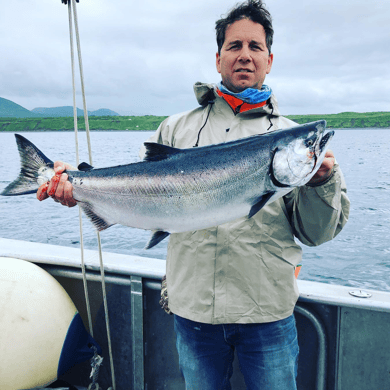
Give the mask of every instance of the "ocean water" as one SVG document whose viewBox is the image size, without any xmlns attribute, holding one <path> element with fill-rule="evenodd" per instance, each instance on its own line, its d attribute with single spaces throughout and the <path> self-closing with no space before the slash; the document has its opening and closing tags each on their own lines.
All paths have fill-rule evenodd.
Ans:
<svg viewBox="0 0 390 390">
<path fill-rule="evenodd" d="M 389 159 L 390 129 L 344 130 L 337 130 L 331 146 L 346 178 L 351 205 L 350 218 L 342 232 L 332 241 L 316 247 L 303 246 L 303 265 L 300 275 L 300 279 L 371 289 L 390 291 L 390 164 Z M 74 247 L 79 247 L 80 240 L 77 207 L 69 209 L 58 204 L 49 199 L 43 202 L 38 202 L 33 194 L 15 197 L 0 197 L 0 237 Z M 91 133 L 94 167 L 100 167 L 137 162 L 140 145 L 154 132 L 104 132 Z M 149 238 L 150 232 L 117 225 L 112 227 L 101 233 L 102 245 L 104 251 L 121 253 L 165 259 L 167 240 L 149 250 L 143 249 Z M 27 132 L 22 134 L 34 143 L 52 160 L 63 160 L 75 165 L 74 134 L 70 132 Z M 0 192 L 11 181 L 15 179 L 19 172 L 19 158 L 13 133 L 0 133 Z M 84 216 L 84 242 L 87 249 L 97 249 L 96 233 L 90 222 Z M 80 161 L 88 161 L 85 133 L 80 133 Z"/>
</svg>

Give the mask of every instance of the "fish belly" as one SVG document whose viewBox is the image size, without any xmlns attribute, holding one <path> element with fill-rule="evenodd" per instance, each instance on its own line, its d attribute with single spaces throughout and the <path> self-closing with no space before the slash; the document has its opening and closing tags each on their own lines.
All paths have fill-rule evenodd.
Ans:
<svg viewBox="0 0 390 390">
<path fill-rule="evenodd" d="M 131 194 L 103 193 L 95 193 L 78 188 L 74 188 L 73 196 L 77 200 L 88 204 L 94 213 L 109 225 L 118 224 L 148 230 L 161 230 L 173 233 L 197 230 L 219 225 L 224 223 L 247 215 L 251 208 L 250 200 L 254 195 L 248 196 L 248 191 L 243 191 L 242 185 L 238 184 L 223 190 L 214 188 L 207 191 L 194 193 L 158 194 L 153 193 L 135 196 Z"/>
</svg>

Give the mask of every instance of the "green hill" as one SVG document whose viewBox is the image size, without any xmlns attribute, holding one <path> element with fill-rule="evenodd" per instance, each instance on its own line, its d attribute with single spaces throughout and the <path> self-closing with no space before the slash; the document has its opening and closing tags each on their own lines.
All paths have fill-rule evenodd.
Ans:
<svg viewBox="0 0 390 390">
<path fill-rule="evenodd" d="M 323 119 L 327 121 L 327 128 L 390 128 L 390 112 L 370 112 L 366 113 L 344 112 L 338 114 L 316 115 L 288 115 L 287 117 L 300 124 L 306 123 Z M 74 129 L 73 117 L 36 117 L 32 118 L 22 117 L 15 117 L 13 118 L 0 116 L 0 131 L 12 131 L 16 132 L 29 131 L 70 131 Z M 98 116 L 90 115 L 89 120 L 90 130 L 156 130 L 161 122 L 167 117 L 150 115 L 142 116 L 110 116 L 106 115 Z M 85 130 L 84 116 L 78 116 L 78 129 Z M 94 111 L 106 112 L 106 109 Z"/>
<path fill-rule="evenodd" d="M 101 108 L 103 109 L 100 109 L 93 111 L 88 114 L 91 116 L 120 116 L 119 114 L 109 109 Z"/>
<path fill-rule="evenodd" d="M 390 112 L 370 112 L 364 113 L 346 112 L 336 114 L 316 115 L 287 115 L 288 118 L 300 124 L 306 123 L 323 119 L 327 120 L 327 127 L 330 128 L 390 128 Z"/>
<path fill-rule="evenodd" d="M 32 109 L 31 111 L 41 117 L 73 117 L 73 107 L 71 106 L 63 106 L 59 107 L 40 107 Z M 84 114 L 83 110 L 77 108 L 77 116 L 83 116 Z"/>
<path fill-rule="evenodd" d="M 50 107 L 50 108 L 45 107 L 41 107 L 35 108 L 30 111 L 19 105 L 7 99 L 0 97 L 0 118 L 36 118 L 41 117 L 45 118 L 50 117 L 73 117 L 73 106 Z M 119 114 L 109 109 L 104 108 L 93 111 L 88 111 L 88 116 L 120 116 Z M 77 116 L 84 116 L 84 111 L 78 108 L 77 109 Z"/>
<path fill-rule="evenodd" d="M 159 125 L 166 117 L 164 116 L 154 116 L 148 115 L 146 116 L 91 116 L 89 119 L 90 130 L 156 130 Z M 16 132 L 29 131 L 69 131 L 74 129 L 73 117 L 53 117 L 51 118 L 0 118 L 0 131 L 12 131 Z M 85 126 L 84 117 L 78 117 L 78 130 L 85 130 Z"/>
<path fill-rule="evenodd" d="M 59 107 L 52 107 L 48 108 L 44 107 L 35 108 L 31 111 L 41 117 L 73 117 L 73 106 L 61 106 Z M 99 109 L 95 111 L 88 111 L 88 116 L 119 116 L 119 114 L 111 110 L 107 109 Z M 77 109 L 77 116 L 84 116 L 84 111 L 78 108 Z"/>
<path fill-rule="evenodd" d="M 39 116 L 35 114 L 21 106 L 7 99 L 3 98 L 0 97 L 0 117 L 26 118 L 29 117 L 36 117 Z"/>
</svg>

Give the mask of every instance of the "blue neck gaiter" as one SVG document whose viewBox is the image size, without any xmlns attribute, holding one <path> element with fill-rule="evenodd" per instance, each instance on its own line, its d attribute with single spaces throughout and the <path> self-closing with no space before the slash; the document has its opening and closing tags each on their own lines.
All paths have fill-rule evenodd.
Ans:
<svg viewBox="0 0 390 390">
<path fill-rule="evenodd" d="M 221 92 L 231 95 L 238 98 L 247 103 L 253 104 L 257 104 L 266 101 L 272 94 L 271 88 L 264 84 L 262 85 L 261 89 L 248 88 L 243 91 L 238 93 L 234 93 L 228 90 L 220 81 L 217 86 Z"/>
</svg>

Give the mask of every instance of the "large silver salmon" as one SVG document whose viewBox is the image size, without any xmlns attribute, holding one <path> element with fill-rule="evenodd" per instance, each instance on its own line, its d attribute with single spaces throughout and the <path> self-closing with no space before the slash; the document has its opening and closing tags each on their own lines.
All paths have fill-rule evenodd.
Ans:
<svg viewBox="0 0 390 390">
<path fill-rule="evenodd" d="M 225 143 L 189 149 L 179 149 L 153 143 L 145 143 L 146 155 L 142 162 L 114 167 L 95 169 L 84 163 L 79 165 L 79 171 L 66 171 L 73 186 L 73 196 L 99 232 L 115 224 L 119 224 L 154 231 L 146 248 L 151 248 L 171 233 L 191 231 L 212 227 L 246 216 L 251 217 L 267 204 L 285 195 L 295 187 L 305 185 L 316 173 L 322 162 L 329 142 L 333 135 L 333 131 L 325 133 L 326 121 L 319 121 Z M 38 148 L 25 138 L 15 134 L 21 160 L 21 171 L 18 178 L 7 186 L 1 194 L 7 196 L 33 193 L 54 175 L 53 164 Z"/>
</svg>

